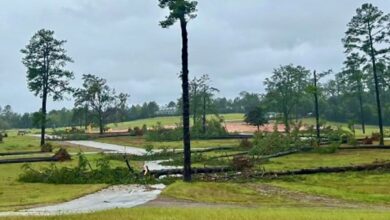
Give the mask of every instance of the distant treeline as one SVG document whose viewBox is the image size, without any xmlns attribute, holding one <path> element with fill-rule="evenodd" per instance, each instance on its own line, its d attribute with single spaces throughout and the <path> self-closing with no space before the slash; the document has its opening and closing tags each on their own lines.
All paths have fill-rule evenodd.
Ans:
<svg viewBox="0 0 390 220">
<path fill-rule="evenodd" d="M 180 115 L 180 100 L 175 102 L 173 100 L 166 105 L 158 105 L 155 101 L 147 102 L 140 104 L 128 106 L 124 109 L 121 108 L 113 109 L 107 118 L 105 123 L 114 123 L 118 122 L 149 118 L 160 116 L 173 116 Z M 83 127 L 92 123 L 97 126 L 97 116 L 93 111 L 82 108 L 61 108 L 63 109 L 49 111 L 47 115 L 47 127 L 52 128 L 78 126 Z M 221 98 L 212 99 L 213 108 L 207 108 L 208 113 L 244 113 L 245 110 L 260 103 L 260 97 L 256 94 L 252 94 L 244 92 L 238 97 L 233 99 Z M 38 112 L 20 114 L 13 111 L 11 105 L 0 107 L 0 129 L 19 128 L 39 128 L 40 124 L 40 113 Z"/>
<path fill-rule="evenodd" d="M 336 80 L 330 80 L 323 84 L 319 103 L 320 107 L 320 114 L 322 119 L 330 121 L 343 122 L 349 122 L 353 121 L 359 125 L 360 113 L 358 99 L 346 91 L 340 83 Z M 279 112 L 278 102 L 270 96 L 253 93 L 241 92 L 238 97 L 231 99 L 223 97 L 218 97 L 211 100 L 211 107 L 207 109 L 209 114 L 241 113 L 245 113 L 255 106 L 261 106 L 268 112 Z M 166 105 L 158 105 L 155 101 L 146 102 L 141 105 L 133 105 L 126 107 L 124 111 L 120 109 L 115 110 L 107 117 L 107 123 L 113 123 L 162 116 L 180 115 L 180 100 L 176 102 L 172 101 Z M 47 124 L 49 128 L 79 126 L 83 127 L 91 123 L 97 124 L 96 117 L 92 111 L 81 108 L 68 109 L 64 108 L 59 110 L 53 110 L 48 113 Z M 39 113 L 27 113 L 21 114 L 14 112 L 10 105 L 0 107 L 0 129 L 19 128 L 39 128 Z M 303 91 L 300 97 L 299 104 L 294 106 L 290 116 L 291 120 L 312 116 L 314 109 L 313 99 L 310 94 Z M 367 124 L 377 124 L 377 118 L 375 98 L 373 87 L 368 87 L 363 96 L 364 100 L 364 114 Z M 390 90 L 385 88 L 382 92 L 384 124 L 390 125 L 390 117 L 385 117 L 390 115 Z"/>
</svg>

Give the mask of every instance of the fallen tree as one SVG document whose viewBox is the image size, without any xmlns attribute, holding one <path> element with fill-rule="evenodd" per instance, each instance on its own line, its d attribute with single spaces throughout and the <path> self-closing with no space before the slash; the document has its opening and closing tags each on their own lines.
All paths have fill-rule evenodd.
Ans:
<svg viewBox="0 0 390 220">
<path fill-rule="evenodd" d="M 351 146 L 339 147 L 340 150 L 358 149 L 390 149 L 390 146 L 386 145 L 359 145 L 355 146 Z"/>
<path fill-rule="evenodd" d="M 235 171 L 237 170 L 230 167 L 212 167 L 208 168 L 204 167 L 206 168 L 192 168 L 191 171 L 192 174 L 196 174 L 215 173 L 221 173 Z M 182 175 L 183 173 L 183 169 L 165 169 L 161 170 L 153 170 L 148 172 L 149 174 L 157 178 L 161 176 L 168 175 Z"/>
<path fill-rule="evenodd" d="M 48 157 L 40 157 L 20 158 L 13 158 L 0 160 L 0 164 L 23 163 L 44 162 L 53 162 L 66 161 L 71 159 L 71 157 L 67 151 L 65 149 L 61 148 L 52 156 Z"/>
<path fill-rule="evenodd" d="M 279 152 L 278 152 L 274 154 L 261 156 L 257 157 L 257 159 L 267 159 L 279 157 L 288 155 L 296 153 L 304 152 L 315 148 L 302 148 L 300 149 L 292 149 L 287 151 Z M 249 151 L 245 151 L 241 152 L 232 154 L 227 154 L 219 156 L 212 157 L 209 159 L 214 159 L 230 157 L 246 155 L 249 154 Z"/>
<path fill-rule="evenodd" d="M 338 173 L 356 171 L 367 171 L 381 169 L 386 168 L 390 168 L 390 162 L 385 162 L 387 163 L 378 163 L 366 164 L 346 166 L 336 167 L 325 167 L 311 168 L 295 170 L 280 171 L 258 172 L 253 172 L 255 173 L 248 175 L 251 177 L 276 177 L 280 176 L 297 175 L 306 175 L 310 174 L 327 173 Z"/>
<path fill-rule="evenodd" d="M 24 163 L 41 162 L 52 162 L 59 161 L 59 160 L 53 157 L 34 157 L 32 158 L 18 158 L 6 159 L 0 160 L 0 164 L 20 163 Z"/>
<path fill-rule="evenodd" d="M 6 156 L 17 155 L 32 154 L 40 154 L 45 153 L 47 152 L 37 151 L 20 151 L 18 152 L 4 152 L 0 153 L 0 156 Z"/>
<path fill-rule="evenodd" d="M 390 168 L 390 161 L 385 163 L 381 163 L 365 164 L 352 166 L 330 167 L 324 167 L 301 169 L 296 170 L 278 171 L 264 171 L 246 172 L 246 177 L 253 177 L 270 178 L 282 176 L 295 175 L 304 175 L 322 173 L 336 173 L 356 171 L 367 171 L 381 169 L 386 168 L 386 169 Z M 192 174 L 220 173 L 234 172 L 227 177 L 229 177 L 241 175 L 243 173 L 239 170 L 235 169 L 231 167 L 213 167 L 211 168 L 194 168 L 191 170 Z M 165 170 L 158 170 L 150 171 L 149 174 L 154 176 L 157 178 L 164 175 L 174 175 L 183 174 L 183 169 L 167 169 Z"/>
</svg>

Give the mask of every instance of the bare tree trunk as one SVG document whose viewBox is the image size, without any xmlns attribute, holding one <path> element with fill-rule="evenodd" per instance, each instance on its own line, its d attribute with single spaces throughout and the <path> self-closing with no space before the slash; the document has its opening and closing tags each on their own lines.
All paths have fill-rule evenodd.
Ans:
<svg viewBox="0 0 390 220">
<path fill-rule="evenodd" d="M 197 110 L 197 85 L 194 85 L 195 89 L 194 87 L 193 102 L 193 107 L 192 105 L 193 113 L 193 126 L 197 125 L 196 124 Z"/>
<path fill-rule="evenodd" d="M 180 20 L 181 29 L 182 43 L 182 76 L 181 74 L 182 82 L 182 89 L 183 111 L 182 113 L 183 117 L 183 133 L 184 155 L 184 172 L 183 179 L 187 182 L 191 181 L 191 157 L 190 134 L 189 111 L 189 88 L 188 77 L 189 73 L 188 66 L 188 43 L 187 22 L 183 16 Z"/>
<path fill-rule="evenodd" d="M 383 125 L 382 114 L 380 98 L 379 86 L 377 73 L 376 62 L 375 54 L 373 46 L 373 42 L 371 33 L 371 29 L 369 32 L 370 48 L 371 58 L 373 69 L 374 78 L 376 95 L 376 99 L 378 115 L 378 121 L 380 132 L 380 145 L 384 145 L 384 136 Z"/>
<path fill-rule="evenodd" d="M 49 64 L 47 52 L 45 52 L 44 62 L 45 64 L 45 71 L 43 79 L 43 83 L 42 100 L 42 106 L 41 125 L 41 139 L 40 144 L 42 147 L 45 143 L 45 137 L 46 125 L 46 121 L 47 107 L 46 109 L 47 103 L 48 84 L 49 70 Z"/>
<path fill-rule="evenodd" d="M 361 121 L 362 131 L 364 135 L 365 133 L 365 120 L 364 115 L 363 100 L 362 93 L 361 84 L 359 87 L 359 95 L 358 93 L 359 99 L 360 115 Z"/>
<path fill-rule="evenodd" d="M 319 114 L 318 97 L 317 79 L 317 75 L 315 70 L 314 72 L 314 85 L 315 90 L 314 92 L 315 104 L 315 108 L 316 126 L 316 130 L 317 144 L 319 147 L 320 143 L 320 131 L 319 118 Z"/>
<path fill-rule="evenodd" d="M 47 98 L 47 91 L 46 86 L 44 86 L 42 100 L 42 107 L 41 124 L 41 139 L 40 144 L 42 147 L 45 143 L 45 138 L 46 120 L 46 116 L 47 112 L 46 108 Z"/>
<path fill-rule="evenodd" d="M 98 114 L 99 120 L 99 126 L 100 134 L 103 134 L 104 132 L 104 128 L 103 119 L 102 112 L 100 109 Z"/>
<path fill-rule="evenodd" d="M 205 134 L 206 132 L 206 103 L 207 105 L 206 100 L 206 91 L 204 91 L 203 94 L 203 110 L 202 125 L 202 133 Z"/>
</svg>

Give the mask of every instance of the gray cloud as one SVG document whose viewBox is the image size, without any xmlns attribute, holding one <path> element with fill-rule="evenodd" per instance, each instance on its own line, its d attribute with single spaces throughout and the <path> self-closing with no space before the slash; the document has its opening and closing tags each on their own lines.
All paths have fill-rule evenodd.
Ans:
<svg viewBox="0 0 390 220">
<path fill-rule="evenodd" d="M 180 31 L 178 25 L 167 29 L 159 28 L 158 23 L 168 12 L 159 8 L 156 0 L 72 0 L 64 1 L 42 0 L 5 0 L 0 2 L 0 31 L 1 35 L 0 48 L 0 106 L 10 104 L 19 112 L 39 110 L 40 100 L 27 90 L 25 78 L 25 69 L 21 62 L 20 50 L 39 28 L 55 29 L 57 39 L 67 39 L 66 49 L 75 62 L 67 67 L 77 74 L 73 86 L 80 86 L 82 74 L 90 73 L 99 75 L 107 79 L 110 85 L 118 91 L 131 93 L 130 104 L 153 100 L 163 104 L 180 96 L 180 82 L 177 75 L 180 70 Z M 271 74 L 273 69 L 280 65 L 292 63 L 320 70 L 330 69 L 339 70 L 343 61 L 343 50 L 341 42 L 347 23 L 364 0 L 337 0 L 321 1 L 317 0 L 275 1 L 247 0 L 243 1 L 231 0 L 199 0 L 198 17 L 189 23 L 190 57 L 190 77 L 206 73 L 210 75 L 214 85 L 221 90 L 220 95 L 233 97 L 243 90 L 254 92 L 264 91 L 262 81 Z M 72 99 L 64 102 L 49 102 L 49 108 L 72 107 Z M 386 0 L 371 2 L 389 13 L 390 2 Z"/>
</svg>

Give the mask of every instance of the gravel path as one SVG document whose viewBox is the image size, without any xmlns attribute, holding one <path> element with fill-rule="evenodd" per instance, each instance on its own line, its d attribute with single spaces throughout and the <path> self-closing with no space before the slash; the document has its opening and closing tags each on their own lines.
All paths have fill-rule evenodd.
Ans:
<svg viewBox="0 0 390 220">
<path fill-rule="evenodd" d="M 165 187 L 162 183 L 157 185 L 127 185 L 111 186 L 105 189 L 67 202 L 46 206 L 11 212 L 0 212 L 0 216 L 19 216 L 42 215 L 54 215 L 78 213 L 85 213 L 116 208 L 129 208 L 146 203 L 157 198 L 158 196 Z M 124 153 L 136 155 L 143 155 L 147 152 L 143 149 L 112 144 L 103 143 L 92 141 L 65 141 L 68 143 L 93 148 L 100 149 L 105 152 L 116 153 Z M 164 166 L 159 164 L 164 161 L 146 161 L 145 163 L 149 168 L 151 170 L 157 170 L 173 168 L 177 168 L 179 167 Z"/>
<path fill-rule="evenodd" d="M 116 208 L 129 208 L 146 203 L 157 198 L 157 197 L 166 186 L 162 184 L 148 186 L 140 185 L 124 185 L 112 186 L 92 194 L 87 195 L 74 200 L 63 203 L 47 206 L 34 208 L 12 212 L 0 212 L 0 216 L 19 216 L 42 215 L 57 215 L 64 214 L 85 213 Z"/>
<path fill-rule="evenodd" d="M 106 151 L 118 153 L 125 153 L 134 155 L 138 155 L 140 156 L 146 154 L 146 150 L 140 148 L 124 146 L 120 145 L 103 143 L 99 142 L 91 141 L 65 141 L 68 143 L 76 145 L 85 146 L 87 147 L 100 149 Z"/>
</svg>

